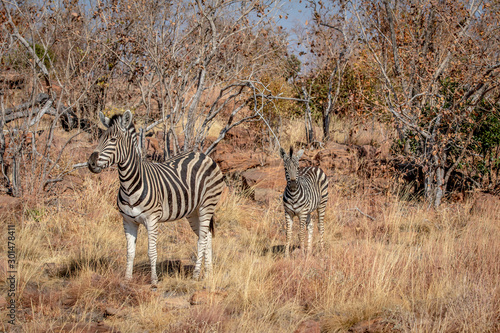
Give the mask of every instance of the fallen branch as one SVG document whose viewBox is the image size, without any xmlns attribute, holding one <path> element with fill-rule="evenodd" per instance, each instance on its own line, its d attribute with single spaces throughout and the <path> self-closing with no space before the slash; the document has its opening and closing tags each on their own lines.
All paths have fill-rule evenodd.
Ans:
<svg viewBox="0 0 500 333">
<path fill-rule="evenodd" d="M 81 162 L 83 163 L 78 163 L 73 165 L 71 169 L 60 174 L 55 178 L 46 180 L 44 186 L 43 185 L 44 189 L 47 185 L 52 184 L 51 188 L 47 189 L 50 190 L 54 184 L 63 180 L 65 175 L 66 175 L 80 168 L 86 167 L 88 166 L 88 162 Z"/>
<path fill-rule="evenodd" d="M 357 211 L 364 216 L 372 220 L 373 221 L 375 221 L 375 218 L 367 214 L 362 211 L 357 207 L 355 207 L 351 209 L 348 210 L 352 210 Z"/>
<path fill-rule="evenodd" d="M 44 114 L 45 114 L 52 108 L 53 100 L 51 99 L 49 99 L 43 107 L 38 113 L 34 119 L 32 119 L 32 120 L 28 127 L 30 127 L 36 124 L 40 121 Z"/>
<path fill-rule="evenodd" d="M 22 111 L 34 106 L 37 106 L 41 104 L 50 98 L 48 94 L 44 93 L 41 93 L 36 96 L 34 101 L 32 101 L 26 102 L 18 106 L 11 108 L 9 108 L 5 109 L 4 114 L 6 116 L 11 114 L 15 112 Z"/>
</svg>

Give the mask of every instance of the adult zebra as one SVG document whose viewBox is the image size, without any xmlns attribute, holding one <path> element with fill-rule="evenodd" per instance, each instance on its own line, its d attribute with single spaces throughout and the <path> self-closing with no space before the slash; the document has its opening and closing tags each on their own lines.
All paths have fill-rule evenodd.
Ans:
<svg viewBox="0 0 500 333">
<path fill-rule="evenodd" d="M 284 162 L 285 174 L 287 182 L 283 197 L 285 215 L 287 226 L 286 235 L 285 256 L 289 256 L 291 237 L 292 233 L 293 217 L 298 215 L 300 222 L 299 229 L 299 236 L 302 250 L 304 247 L 304 230 L 307 225 L 308 233 L 308 245 L 307 250 L 310 254 L 312 248 L 313 223 L 311 221 L 311 213 L 316 209 L 318 213 L 318 226 L 320 237 L 320 242 L 321 248 L 323 248 L 324 224 L 324 219 L 328 195 L 328 180 L 326 175 L 319 167 L 309 167 L 299 168 L 299 160 L 304 151 L 300 150 L 294 157 L 293 152 L 293 147 L 290 147 L 289 155 L 280 147 L 280 155 Z"/>
<path fill-rule="evenodd" d="M 137 136 L 132 120 L 132 113 L 128 110 L 122 115 L 115 115 L 110 119 L 100 113 L 101 122 L 107 129 L 102 135 L 97 146 L 88 161 L 90 171 L 97 173 L 114 164 L 118 165 L 120 184 L 117 202 L 119 210 L 123 217 L 123 222 L 127 243 L 127 255 L 126 278 L 132 278 L 133 264 L 138 227 L 141 223 L 146 227 L 148 235 L 148 254 L 151 266 L 151 283 L 156 284 L 158 280 L 156 270 L 157 253 L 156 246 L 158 231 L 158 223 L 177 220 L 183 217 L 187 218 L 192 229 L 198 235 L 197 256 L 193 277 L 199 278 L 203 257 L 205 258 L 205 268 L 209 273 L 212 268 L 212 236 L 214 228 L 213 213 L 221 195 L 223 184 L 222 174 L 216 163 L 209 157 L 200 153 L 184 153 L 162 163 L 158 163 L 142 160 L 138 149 Z"/>
</svg>

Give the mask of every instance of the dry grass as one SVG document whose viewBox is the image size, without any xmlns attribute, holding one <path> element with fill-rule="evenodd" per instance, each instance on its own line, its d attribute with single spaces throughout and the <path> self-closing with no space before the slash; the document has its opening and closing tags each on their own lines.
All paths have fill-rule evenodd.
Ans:
<svg viewBox="0 0 500 333">
<path fill-rule="evenodd" d="M 330 133 L 331 139 L 335 142 L 345 144 L 368 145 L 379 146 L 389 141 L 391 133 L 387 126 L 377 121 L 367 121 L 363 123 L 359 123 L 355 121 L 355 118 L 338 118 L 337 116 L 333 116 L 331 120 Z"/>
<path fill-rule="evenodd" d="M 193 264 L 196 240 L 186 221 L 162 224 L 158 243 L 159 263 L 167 263 L 159 268 L 160 280 L 157 290 L 150 290 L 146 237 L 144 228 L 140 229 L 137 245 L 136 266 L 132 283 L 123 281 L 125 262 L 125 239 L 120 216 L 115 205 L 118 184 L 114 170 L 95 176 L 82 169 L 83 183 L 78 191 L 67 191 L 48 203 L 39 202 L 25 205 L 21 216 L 8 215 L 9 221 L 17 224 L 18 286 L 17 332 L 71 332 L 90 331 L 97 323 L 124 332 L 292 332 L 308 320 L 318 322 L 324 332 L 344 332 L 355 326 L 373 319 L 382 321 L 388 331 L 409 332 L 498 332 L 500 328 L 500 238 L 499 209 L 495 205 L 471 212 L 472 203 L 446 204 L 437 212 L 426 210 L 423 205 L 389 196 L 362 196 L 355 193 L 345 196 L 333 186 L 326 217 L 325 249 L 321 251 L 315 246 L 314 253 L 308 257 L 296 249 L 290 258 L 284 258 L 280 251 L 285 239 L 283 213 L 279 197 L 265 207 L 255 203 L 232 188 L 226 188 L 216 213 L 217 226 L 214 241 L 215 270 L 212 276 L 197 282 L 184 274 L 183 268 Z M 190 298 L 199 292 L 209 295 L 195 305 L 189 305 Z M 360 214 L 354 206 L 376 218 L 374 222 Z M 2 242 L 6 243 L 6 225 L 2 224 Z M 0 281 L 6 282 L 6 270 L 0 270 Z M 181 306 L 170 305 L 173 299 L 184 301 Z M 2 314 L 2 325 L 6 325 L 6 314 Z M 6 285 L 0 291 L 5 295 Z M 0 258 L 6 260 L 5 251 Z"/>
<path fill-rule="evenodd" d="M 362 123 L 355 122 L 353 119 L 343 118 L 339 118 L 334 115 L 331 120 L 330 129 L 330 141 L 342 144 L 367 145 L 371 145 L 377 147 L 384 146 L 384 151 L 389 149 L 393 134 L 386 125 L 375 120 Z M 282 133 L 280 142 L 283 147 L 288 147 L 291 145 L 297 146 L 304 145 L 304 139 L 306 136 L 304 123 L 304 119 L 294 119 L 286 122 L 281 130 Z M 317 123 L 313 123 L 313 129 L 316 139 L 322 142 L 323 136 L 323 131 L 321 126 Z"/>
</svg>

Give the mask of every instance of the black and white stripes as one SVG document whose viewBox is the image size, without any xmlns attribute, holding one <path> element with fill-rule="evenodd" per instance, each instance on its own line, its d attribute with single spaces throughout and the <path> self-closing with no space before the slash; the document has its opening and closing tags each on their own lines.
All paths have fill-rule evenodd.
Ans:
<svg viewBox="0 0 500 333">
<path fill-rule="evenodd" d="M 156 244 L 159 222 L 173 221 L 183 217 L 187 218 L 192 229 L 198 236 L 198 252 L 193 276 L 198 279 L 204 257 L 207 272 L 212 270 L 212 236 L 214 224 L 213 214 L 220 197 L 223 186 L 222 174 L 216 163 L 209 157 L 200 153 L 183 153 L 163 163 L 156 163 L 142 160 L 138 149 L 136 132 L 132 122 L 132 114 L 127 110 L 122 116 L 115 116 L 110 119 L 100 113 L 101 121 L 108 128 L 101 137 L 97 147 L 89 158 L 89 168 L 94 174 L 113 164 L 118 164 L 120 186 L 118 197 L 118 207 L 123 217 L 123 223 L 127 241 L 127 257 L 126 278 L 131 278 L 138 227 L 141 223 L 146 227 L 148 234 L 148 253 L 151 264 L 151 276 L 152 284 L 157 284 L 156 263 L 157 257 Z"/>
<path fill-rule="evenodd" d="M 308 231 L 308 244 L 307 249 L 310 253 L 312 249 L 313 224 L 311 221 L 311 213 L 316 209 L 318 213 L 318 226 L 320 237 L 320 244 L 323 248 L 324 220 L 326 206 L 328 198 L 328 180 L 326 175 L 319 167 L 309 167 L 299 168 L 299 160 L 303 153 L 301 149 L 294 157 L 292 148 L 291 146 L 289 155 L 280 147 L 280 154 L 284 162 L 285 173 L 287 182 L 283 197 L 284 207 L 287 226 L 286 236 L 285 255 L 288 256 L 291 239 L 293 220 L 293 216 L 298 216 L 300 221 L 299 230 L 299 236 L 302 250 L 304 247 L 304 234 L 306 226 Z"/>
</svg>

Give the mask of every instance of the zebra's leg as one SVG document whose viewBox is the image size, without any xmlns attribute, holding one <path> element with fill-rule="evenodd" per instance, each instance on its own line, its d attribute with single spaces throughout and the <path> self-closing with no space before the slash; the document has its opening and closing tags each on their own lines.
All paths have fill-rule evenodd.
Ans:
<svg viewBox="0 0 500 333">
<path fill-rule="evenodd" d="M 209 229 L 206 235 L 206 241 L 204 257 L 205 257 L 205 266 L 207 275 L 211 274 L 213 270 L 212 261 L 213 254 L 212 245 L 212 233 Z"/>
<path fill-rule="evenodd" d="M 200 278 L 201 267 L 204 255 L 208 252 L 207 246 L 209 229 L 210 220 L 211 216 L 207 218 L 207 214 L 201 214 L 197 212 L 187 218 L 193 231 L 197 234 L 198 238 L 197 249 L 197 257 L 193 274 L 193 278 L 196 279 Z M 211 267 L 207 267 L 207 270 L 211 269 Z M 210 245 L 211 243 L 211 234 L 210 236 Z M 209 250 L 211 251 L 211 247 Z"/>
<path fill-rule="evenodd" d="M 308 239 L 307 252 L 309 255 L 312 251 L 312 245 L 313 227 L 313 223 L 311 219 L 311 213 L 307 214 L 306 224 L 308 233 Z"/>
<path fill-rule="evenodd" d="M 288 257 L 290 252 L 290 245 L 292 236 L 293 218 L 286 210 L 285 213 L 285 217 L 287 226 L 286 227 L 286 236 L 285 253 L 285 257 Z"/>
<path fill-rule="evenodd" d="M 306 213 L 301 213 L 299 216 L 300 221 L 299 228 L 299 239 L 301 251 L 305 251 L 305 233 L 306 227 L 310 218 L 310 214 Z"/>
<path fill-rule="evenodd" d="M 127 260 L 125 278 L 127 279 L 131 279 L 133 270 L 133 264 L 135 256 L 136 244 L 137 235 L 139 224 L 125 216 L 123 218 L 123 224 L 126 238 L 127 242 Z"/>
<path fill-rule="evenodd" d="M 158 228 L 158 224 L 156 219 L 149 221 L 145 224 L 147 229 L 148 237 L 148 256 L 150 260 L 151 270 L 151 284 L 155 286 L 158 282 L 158 279 L 156 270 L 157 256 L 157 244 Z"/>
<path fill-rule="evenodd" d="M 326 202 L 324 205 L 320 205 L 317 210 L 318 214 L 318 228 L 320 239 L 320 249 L 323 250 L 324 248 L 324 220 L 326 209 Z"/>
</svg>

